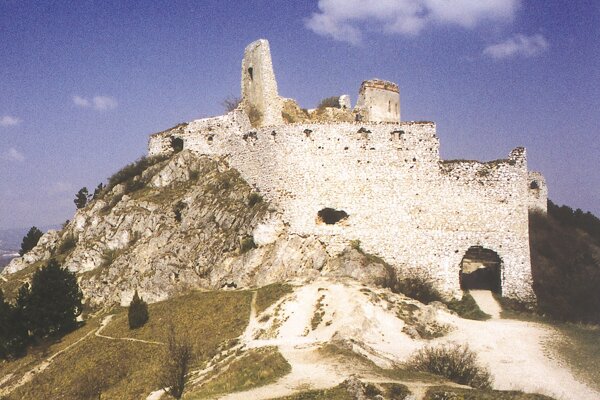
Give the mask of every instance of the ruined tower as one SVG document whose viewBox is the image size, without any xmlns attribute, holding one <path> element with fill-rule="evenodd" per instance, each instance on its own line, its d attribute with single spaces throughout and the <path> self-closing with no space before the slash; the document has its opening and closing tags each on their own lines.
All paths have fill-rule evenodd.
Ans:
<svg viewBox="0 0 600 400">
<path fill-rule="evenodd" d="M 392 82 L 376 79 L 372 79 L 363 82 L 359 91 L 359 95 L 356 107 L 362 117 L 362 121 L 377 122 L 391 122 L 396 123 L 400 122 L 400 98 L 398 85 Z"/>
<path fill-rule="evenodd" d="M 277 84 L 272 65 L 269 43 L 264 39 L 260 39 L 248 45 L 245 50 L 242 65 L 241 87 L 242 93 L 242 106 L 251 119 L 254 125 L 262 126 L 283 124 L 281 112 L 282 110 L 282 100 L 278 94 Z"/>
</svg>

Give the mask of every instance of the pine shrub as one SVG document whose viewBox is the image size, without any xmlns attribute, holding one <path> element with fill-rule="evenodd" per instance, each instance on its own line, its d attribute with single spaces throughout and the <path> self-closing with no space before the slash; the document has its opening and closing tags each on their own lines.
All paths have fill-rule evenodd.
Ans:
<svg viewBox="0 0 600 400">
<path fill-rule="evenodd" d="M 130 329 L 136 329 L 141 327 L 147 322 L 149 318 L 148 305 L 143 299 L 139 297 L 137 289 L 134 294 L 133 298 L 130 304 L 128 312 L 128 320 Z"/>
</svg>

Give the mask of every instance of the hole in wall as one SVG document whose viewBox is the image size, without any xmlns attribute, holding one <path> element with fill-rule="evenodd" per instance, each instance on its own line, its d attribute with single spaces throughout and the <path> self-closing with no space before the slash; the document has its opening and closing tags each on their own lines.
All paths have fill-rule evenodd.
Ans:
<svg viewBox="0 0 600 400">
<path fill-rule="evenodd" d="M 179 152 L 183 150 L 184 144 L 183 139 L 182 139 L 178 137 L 173 137 L 173 135 L 170 139 L 170 145 L 171 147 L 175 153 Z"/>
<path fill-rule="evenodd" d="M 252 79 L 253 81 L 253 67 L 249 67 L 248 69 L 248 73 L 251 81 Z"/>
<path fill-rule="evenodd" d="M 539 189 L 539 185 L 537 181 L 532 181 L 530 184 L 530 189 Z"/>
<path fill-rule="evenodd" d="M 349 215 L 343 210 L 338 210 L 331 208 L 324 208 L 318 212 L 317 219 L 318 223 L 324 223 L 330 225 L 336 224 L 348 218 Z"/>
</svg>

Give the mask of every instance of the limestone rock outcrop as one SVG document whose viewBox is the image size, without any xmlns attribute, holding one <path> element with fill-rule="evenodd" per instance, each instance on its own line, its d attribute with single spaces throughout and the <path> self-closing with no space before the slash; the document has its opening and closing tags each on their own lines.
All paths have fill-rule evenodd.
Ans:
<svg viewBox="0 0 600 400">
<path fill-rule="evenodd" d="M 20 280 L 53 256 L 78 275 L 82 290 L 92 306 L 129 303 L 136 289 L 145 300 L 152 302 L 168 298 L 188 289 L 262 285 L 294 278 L 311 279 L 322 274 L 352 276 L 366 283 L 380 283 L 383 267 L 355 250 L 348 250 L 349 255 L 332 254 L 316 237 L 291 234 L 282 220 L 279 211 L 274 209 L 229 166 L 224 158 L 211 158 L 183 150 L 167 159 L 161 158 L 152 161 L 144 171 L 115 186 L 80 210 L 61 232 L 53 231 L 46 234 L 32 251 L 23 257 L 13 260 L 2 274 L 9 281 L 14 273 L 21 271 Z"/>
</svg>

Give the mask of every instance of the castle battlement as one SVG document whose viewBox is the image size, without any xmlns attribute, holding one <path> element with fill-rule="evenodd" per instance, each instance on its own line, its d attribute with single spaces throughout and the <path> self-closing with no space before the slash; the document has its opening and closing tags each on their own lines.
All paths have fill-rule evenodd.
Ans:
<svg viewBox="0 0 600 400">
<path fill-rule="evenodd" d="M 247 46 L 242 66 L 242 101 L 237 109 L 225 115 L 193 121 L 150 136 L 149 153 L 155 155 L 186 149 L 202 155 L 223 157 L 279 211 L 289 230 L 300 235 L 316 235 L 334 254 L 353 240 L 360 240 L 363 250 L 381 257 L 403 274 L 425 274 L 445 293 L 456 296 L 466 287 L 478 261 L 494 283 L 492 289 L 514 298 L 531 299 L 533 295 L 529 249 L 528 214 L 530 209 L 545 210 L 547 189 L 542 175 L 528 171 L 525 148 L 516 148 L 504 159 L 487 162 L 464 160 L 441 160 L 439 150 L 439 140 L 434 122 L 400 121 L 399 86 L 388 81 L 370 80 L 362 83 L 356 108 L 315 111 L 314 116 L 302 111 L 301 120 L 284 123 L 286 108 L 292 100 L 279 98 L 267 41 L 261 40 Z M 323 217 L 330 210 L 336 210 L 332 215 L 343 215 L 343 221 Z M 482 254 L 494 255 L 494 260 L 480 260 Z M 249 118 L 256 112 L 261 118 Z"/>
</svg>

